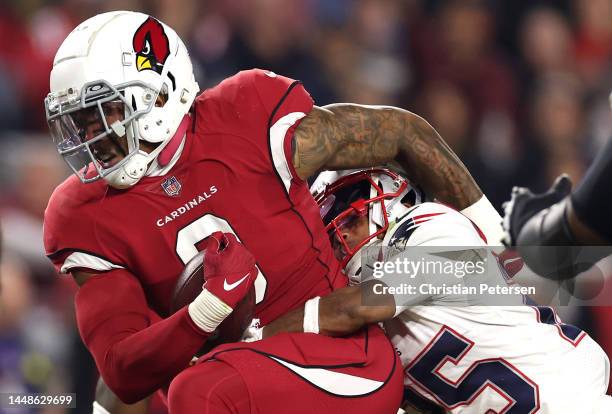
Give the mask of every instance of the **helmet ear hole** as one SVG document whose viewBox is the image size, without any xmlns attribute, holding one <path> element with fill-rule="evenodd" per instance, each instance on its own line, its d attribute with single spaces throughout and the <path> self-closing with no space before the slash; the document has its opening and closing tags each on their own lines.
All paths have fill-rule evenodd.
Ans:
<svg viewBox="0 0 612 414">
<path fill-rule="evenodd" d="M 403 204 L 415 205 L 416 203 L 416 194 L 413 192 L 408 192 L 401 200 L 400 202 Z"/>
<path fill-rule="evenodd" d="M 419 186 L 413 185 L 411 184 L 408 188 L 408 190 L 404 196 L 401 200 L 401 204 L 408 204 L 412 206 L 419 204 L 425 201 L 424 191 Z"/>
<path fill-rule="evenodd" d="M 156 107 L 163 107 L 168 101 L 168 94 L 161 91 L 158 95 L 155 104 Z"/>
</svg>

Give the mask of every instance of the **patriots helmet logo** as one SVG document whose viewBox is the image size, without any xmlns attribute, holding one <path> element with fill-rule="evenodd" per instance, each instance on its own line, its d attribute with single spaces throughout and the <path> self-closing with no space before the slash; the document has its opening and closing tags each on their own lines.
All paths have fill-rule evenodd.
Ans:
<svg viewBox="0 0 612 414">
<path fill-rule="evenodd" d="M 133 38 L 133 47 L 136 54 L 136 67 L 138 71 L 148 70 L 152 70 L 161 75 L 164 64 L 170 53 L 169 42 L 168 38 L 161 23 L 153 17 L 148 17 L 145 21 L 136 31 Z"/>
</svg>

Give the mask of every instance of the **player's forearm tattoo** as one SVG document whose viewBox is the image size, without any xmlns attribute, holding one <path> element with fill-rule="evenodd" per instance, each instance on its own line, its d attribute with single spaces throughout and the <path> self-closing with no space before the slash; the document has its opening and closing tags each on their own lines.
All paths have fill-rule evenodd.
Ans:
<svg viewBox="0 0 612 414">
<path fill-rule="evenodd" d="M 423 187 L 428 194 L 460 210 L 474 203 L 481 197 L 482 193 L 465 166 L 434 129 L 422 118 L 412 113 L 398 108 L 388 107 L 372 107 L 349 104 L 335 104 L 320 108 L 316 107 L 301 123 L 296 131 L 294 141 L 294 164 L 299 177 L 306 178 L 322 169 L 345 169 L 375 166 L 396 160 L 406 171 L 409 178 Z"/>
</svg>

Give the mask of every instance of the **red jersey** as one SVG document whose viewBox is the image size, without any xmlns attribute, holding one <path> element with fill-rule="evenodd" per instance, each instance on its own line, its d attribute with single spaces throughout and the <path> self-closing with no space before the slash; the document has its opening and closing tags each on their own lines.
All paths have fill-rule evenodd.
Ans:
<svg viewBox="0 0 612 414">
<path fill-rule="evenodd" d="M 172 292 L 178 276 L 186 264 L 198 251 L 199 243 L 214 231 L 233 232 L 255 256 L 260 273 L 256 281 L 257 315 L 265 324 L 314 296 L 326 294 L 347 282 L 335 259 L 315 202 L 309 192 L 307 184 L 298 177 L 292 165 L 291 137 L 299 122 L 313 108 L 313 101 L 300 82 L 261 70 L 250 70 L 239 73 L 200 95 L 194 103 L 191 122 L 180 158 L 164 176 L 146 176 L 130 189 L 115 190 L 101 180 L 90 184 L 82 184 L 74 174 L 54 191 L 45 214 L 44 237 L 46 252 L 58 270 L 65 273 L 75 269 L 106 271 L 123 267 L 138 277 L 151 307 L 161 315 L 167 315 Z"/>
</svg>

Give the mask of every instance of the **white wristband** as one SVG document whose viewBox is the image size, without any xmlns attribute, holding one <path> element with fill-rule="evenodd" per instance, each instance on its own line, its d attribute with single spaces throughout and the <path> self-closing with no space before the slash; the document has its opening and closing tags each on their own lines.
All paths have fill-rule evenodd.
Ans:
<svg viewBox="0 0 612 414">
<path fill-rule="evenodd" d="M 107 410 L 100 404 L 96 401 L 94 401 L 93 404 L 93 409 L 92 414 L 109 414 L 111 413 Z"/>
<path fill-rule="evenodd" d="M 304 306 L 304 310 L 303 331 L 306 333 L 319 333 L 319 304 L 320 298 L 318 296 L 307 301 Z"/>
<path fill-rule="evenodd" d="M 462 210 L 461 213 L 472 221 L 484 234 L 487 240 L 487 244 L 491 246 L 501 246 L 504 235 L 504 231 L 502 225 L 502 218 L 484 194 L 477 202 Z"/>
<path fill-rule="evenodd" d="M 201 329 L 206 332 L 213 332 L 222 321 L 230 315 L 233 309 L 223 302 L 216 296 L 205 289 L 196 297 L 196 299 L 188 305 L 188 312 L 195 324 Z"/>
</svg>

